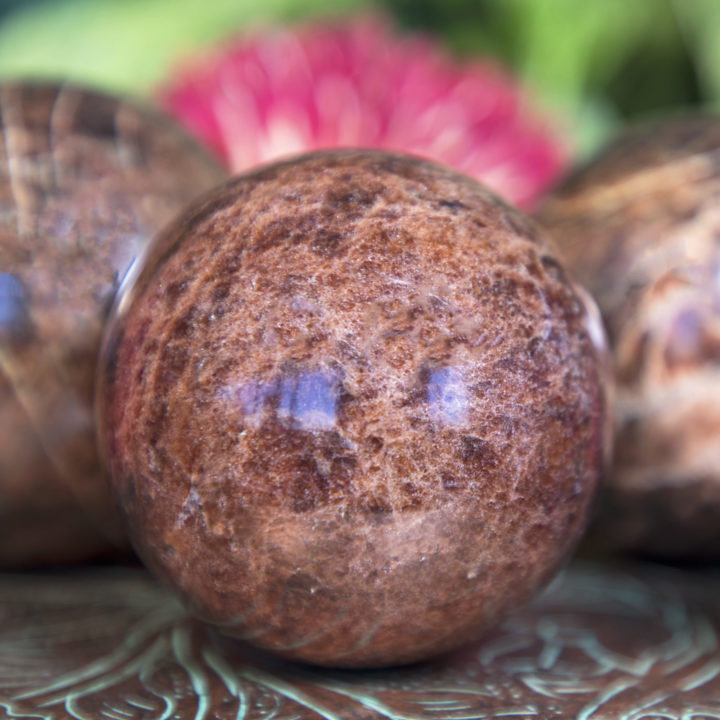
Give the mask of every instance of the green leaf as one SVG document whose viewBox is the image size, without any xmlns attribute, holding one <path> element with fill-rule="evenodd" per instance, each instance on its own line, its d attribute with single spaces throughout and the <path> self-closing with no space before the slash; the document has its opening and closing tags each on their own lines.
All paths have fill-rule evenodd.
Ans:
<svg viewBox="0 0 720 720">
<path fill-rule="evenodd" d="M 720 108 L 720 2 L 716 0 L 674 0 L 674 7 L 685 34 L 687 48 L 694 58 L 700 82 L 706 99 L 717 108 Z"/>
</svg>

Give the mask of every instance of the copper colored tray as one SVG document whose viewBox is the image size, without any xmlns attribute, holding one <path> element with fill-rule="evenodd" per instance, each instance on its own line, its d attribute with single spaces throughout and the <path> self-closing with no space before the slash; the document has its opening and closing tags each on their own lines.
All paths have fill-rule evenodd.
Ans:
<svg viewBox="0 0 720 720">
<path fill-rule="evenodd" d="M 141 570 L 86 571 L 54 576 L 21 575 L 0 577 L 0 717 L 57 720 L 361 720 L 472 720 L 484 718 L 544 719 L 553 718 L 648 720 L 703 720 L 720 717 L 720 650 L 718 646 L 720 577 L 645 568 L 619 570 L 576 564 L 530 607 L 512 616 L 486 640 L 455 654 L 424 665 L 372 672 L 326 671 L 278 663 L 189 619 L 175 599 Z"/>
</svg>

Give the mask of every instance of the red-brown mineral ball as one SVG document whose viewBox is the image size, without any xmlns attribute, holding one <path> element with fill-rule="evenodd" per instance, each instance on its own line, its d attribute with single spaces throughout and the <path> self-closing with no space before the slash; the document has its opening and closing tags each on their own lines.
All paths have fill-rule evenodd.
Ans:
<svg viewBox="0 0 720 720">
<path fill-rule="evenodd" d="M 115 323 L 105 340 L 99 398 L 101 434 L 136 549 L 157 574 L 180 589 L 200 614 L 230 633 L 287 656 L 325 665 L 368 666 L 414 661 L 472 639 L 525 599 L 552 574 L 582 530 L 602 459 L 604 403 L 594 331 L 585 307 L 550 248 L 528 220 L 467 177 L 415 159 L 378 152 L 348 151 L 307 156 L 234 179 L 165 231 L 136 282 L 122 294 Z"/>
<path fill-rule="evenodd" d="M 669 556 L 720 554 L 720 118 L 710 116 L 679 117 L 634 129 L 611 144 L 594 160 L 571 176 L 542 207 L 538 219 L 550 230 L 575 276 L 595 295 L 607 325 L 615 359 L 617 454 L 603 492 L 591 544 L 596 548 L 619 549 Z"/>
<path fill-rule="evenodd" d="M 123 544 L 123 536 L 97 454 L 93 410 L 93 385 L 102 326 L 119 279 L 153 234 L 198 193 L 225 179 L 223 171 L 168 120 L 128 103 L 68 86 L 0 85 L 0 566 L 75 560 Z"/>
</svg>

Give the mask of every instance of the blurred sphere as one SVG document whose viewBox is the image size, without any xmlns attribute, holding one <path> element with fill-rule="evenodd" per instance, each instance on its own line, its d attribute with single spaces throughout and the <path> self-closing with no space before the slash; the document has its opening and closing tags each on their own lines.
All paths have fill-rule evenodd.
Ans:
<svg viewBox="0 0 720 720">
<path fill-rule="evenodd" d="M 550 231 L 574 275 L 595 295 L 606 324 L 614 353 L 617 396 L 615 461 L 604 488 L 591 544 L 595 547 L 674 557 L 719 555 L 720 547 L 720 295 L 720 117 L 692 115 L 665 120 L 631 130 L 604 149 L 597 158 L 570 176 L 548 199 L 538 213 L 538 220 Z"/>
<path fill-rule="evenodd" d="M 194 196 L 224 179 L 224 173 L 210 157 L 168 120 L 128 102 L 68 86 L 0 84 L 0 565 L 72 561 L 126 545 L 97 454 L 93 410 L 94 376 L 102 325 L 120 279 L 151 236 Z"/>
</svg>

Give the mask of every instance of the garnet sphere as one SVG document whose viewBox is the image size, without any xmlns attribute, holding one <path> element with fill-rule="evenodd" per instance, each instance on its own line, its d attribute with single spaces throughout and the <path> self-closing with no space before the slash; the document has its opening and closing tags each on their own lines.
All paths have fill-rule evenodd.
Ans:
<svg viewBox="0 0 720 720">
<path fill-rule="evenodd" d="M 151 569 L 180 590 L 197 612 L 229 633 L 286 656 L 325 665 L 374 666 L 419 660 L 476 637 L 550 578 L 582 530 L 603 458 L 605 404 L 599 325 L 535 226 L 470 178 L 417 159 L 374 151 L 337 151 L 306 156 L 241 176 L 219 189 L 169 227 L 121 293 L 104 342 L 98 404 L 102 442 L 136 548 Z"/>
</svg>

